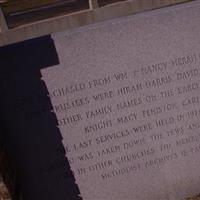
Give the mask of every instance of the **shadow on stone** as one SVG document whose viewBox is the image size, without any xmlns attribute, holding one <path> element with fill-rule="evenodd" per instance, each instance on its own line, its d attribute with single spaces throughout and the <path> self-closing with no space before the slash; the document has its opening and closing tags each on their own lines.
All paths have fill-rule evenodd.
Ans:
<svg viewBox="0 0 200 200">
<path fill-rule="evenodd" d="M 21 189 L 24 200 L 71 200 L 79 200 L 81 199 L 79 190 L 65 154 L 65 149 L 62 143 L 62 137 L 57 124 L 57 120 L 55 115 L 52 111 L 52 105 L 48 96 L 48 92 L 44 83 L 41 79 L 40 69 L 59 64 L 59 62 L 53 41 L 50 36 L 46 36 L 40 38 L 0 48 L 0 59 L 1 71 L 0 75 L 1 87 L 1 116 L 3 120 L 3 125 L 5 130 L 2 134 L 6 149 L 10 158 L 13 162 L 20 178 Z"/>
</svg>

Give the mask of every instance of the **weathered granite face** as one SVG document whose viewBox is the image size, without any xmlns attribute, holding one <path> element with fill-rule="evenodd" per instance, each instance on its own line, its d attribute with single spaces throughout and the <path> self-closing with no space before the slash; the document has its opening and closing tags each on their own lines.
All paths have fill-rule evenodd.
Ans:
<svg viewBox="0 0 200 200">
<path fill-rule="evenodd" d="M 55 144 L 49 134 L 54 135 L 54 125 L 58 126 L 63 137 L 59 136 L 59 146 L 62 138 L 68 159 L 76 178 L 76 182 L 80 188 L 83 199 L 116 199 L 124 200 L 131 199 L 168 199 L 179 200 L 199 191 L 199 139 L 198 129 L 199 125 L 199 65 L 200 61 L 199 32 L 199 3 L 164 10 L 160 12 L 147 13 L 133 17 L 118 19 L 116 21 L 103 23 L 70 32 L 57 33 L 52 36 L 59 58 L 60 63 L 50 69 L 41 70 L 46 83 L 52 103 L 54 113 L 56 114 L 58 123 L 52 124 L 47 118 L 44 107 L 46 98 L 42 95 L 34 96 L 34 92 L 38 89 L 34 84 L 29 84 L 33 74 L 29 72 L 31 63 L 37 75 L 37 84 L 41 85 L 40 74 L 36 68 L 38 63 L 34 56 L 41 53 L 41 62 L 52 58 L 48 48 L 42 51 L 43 43 L 38 48 L 37 44 L 32 54 L 24 59 L 20 51 L 15 61 L 17 78 L 13 71 L 13 77 L 17 80 L 6 89 L 8 98 L 5 104 L 6 119 L 14 130 L 19 141 L 24 140 L 25 147 L 21 152 L 30 166 L 42 163 L 45 167 L 45 183 L 48 177 L 51 182 L 49 193 L 63 177 L 65 170 L 61 171 L 52 180 L 52 171 L 65 167 L 62 162 L 50 162 L 46 167 L 44 159 L 48 157 L 50 161 L 55 152 L 51 151 Z M 30 153 L 36 157 L 28 159 L 26 152 L 33 145 Z M 27 102 L 26 93 L 33 95 L 34 101 Z M 18 101 L 17 105 L 13 104 L 19 98 L 23 93 L 25 101 Z M 39 104 L 42 109 L 35 113 L 34 107 L 29 107 L 33 103 L 37 109 Z M 20 74 L 18 70 L 24 60 L 22 69 Z M 64 190 L 66 182 L 60 184 Z M 36 144 L 42 149 L 34 149 Z M 25 178 L 32 173 L 27 171 Z M 63 149 L 55 149 L 61 151 L 63 159 Z M 39 154 L 41 162 L 37 162 Z M 39 175 L 36 180 L 40 183 Z M 41 127 L 38 129 L 38 121 Z M 16 112 L 10 115 L 17 108 Z M 18 94 L 13 94 L 14 90 Z"/>
<path fill-rule="evenodd" d="M 126 200 L 133 199 L 144 200 L 148 199 L 161 200 L 181 200 L 199 192 L 200 178 L 199 160 L 200 150 L 199 118 L 200 114 L 199 106 L 200 102 L 200 85 L 199 81 L 200 73 L 200 41 L 199 36 L 200 0 L 194 3 L 136 15 L 105 22 L 74 30 L 52 34 L 59 58 L 60 64 L 52 67 L 41 70 L 44 80 L 48 89 L 54 111 L 58 121 L 58 126 L 62 135 L 66 153 L 75 176 L 83 200 L 99 199 L 108 200 Z"/>
</svg>

